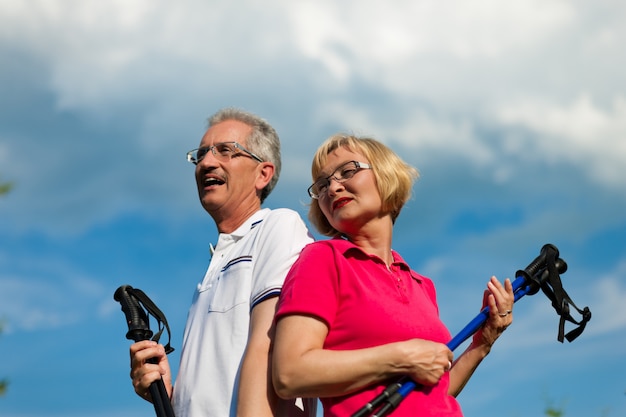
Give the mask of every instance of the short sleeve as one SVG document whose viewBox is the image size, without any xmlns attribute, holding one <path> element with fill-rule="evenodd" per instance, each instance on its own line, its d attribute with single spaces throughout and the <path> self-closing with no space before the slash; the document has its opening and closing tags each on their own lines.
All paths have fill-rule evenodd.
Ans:
<svg viewBox="0 0 626 417">
<path fill-rule="evenodd" d="M 298 213 L 289 209 L 273 209 L 257 227 L 261 227 L 255 245 L 256 249 L 252 288 L 250 304 L 251 308 L 268 297 L 277 296 L 281 291 L 286 275 L 304 247 L 314 240 L 303 221 Z"/>
<path fill-rule="evenodd" d="M 333 247 L 322 241 L 313 243 L 305 247 L 301 255 L 290 270 L 288 274 L 280 297 L 276 319 L 292 314 L 312 315 L 324 321 L 328 325 L 333 322 L 337 311 L 339 294 L 336 254 Z"/>
</svg>

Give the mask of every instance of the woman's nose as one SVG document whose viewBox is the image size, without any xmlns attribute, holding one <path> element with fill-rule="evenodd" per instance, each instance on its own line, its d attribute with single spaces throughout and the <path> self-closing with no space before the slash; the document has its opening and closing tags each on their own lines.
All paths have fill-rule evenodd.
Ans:
<svg viewBox="0 0 626 417">
<path fill-rule="evenodd" d="M 335 195 L 337 191 L 345 189 L 344 188 L 343 183 L 339 181 L 333 177 L 330 177 L 329 180 L 328 191 L 329 195 Z"/>
</svg>

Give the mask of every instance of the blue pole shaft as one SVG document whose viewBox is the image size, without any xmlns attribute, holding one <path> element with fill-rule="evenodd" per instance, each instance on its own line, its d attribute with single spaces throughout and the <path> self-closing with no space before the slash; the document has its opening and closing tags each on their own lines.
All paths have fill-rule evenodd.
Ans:
<svg viewBox="0 0 626 417">
<path fill-rule="evenodd" d="M 488 318 L 490 310 L 488 306 L 481 310 L 479 314 L 462 329 L 452 340 L 446 344 L 453 351 L 463 343 L 468 338 L 476 332 L 484 323 Z M 523 277 L 519 277 L 513 282 L 514 302 L 516 302 L 528 292 L 529 288 L 525 285 L 527 280 Z"/>
</svg>

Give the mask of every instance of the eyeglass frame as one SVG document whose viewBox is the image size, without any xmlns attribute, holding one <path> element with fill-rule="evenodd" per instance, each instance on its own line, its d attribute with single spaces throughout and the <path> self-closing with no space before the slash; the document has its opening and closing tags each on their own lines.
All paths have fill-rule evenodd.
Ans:
<svg viewBox="0 0 626 417">
<path fill-rule="evenodd" d="M 370 164 L 356 161 L 352 160 L 344 163 L 335 169 L 332 174 L 324 178 L 321 178 L 314 182 L 307 190 L 310 197 L 314 199 L 318 199 L 328 191 L 326 190 L 318 194 L 313 192 L 313 188 L 322 181 L 326 182 L 327 190 L 331 183 L 331 179 L 333 179 L 339 183 L 343 183 L 353 178 L 356 173 L 366 169 L 372 169 L 372 166 Z M 354 164 L 356 168 L 352 174 L 346 178 L 347 177 L 342 176 L 339 178 L 336 177 L 337 172 L 341 170 L 349 164 Z"/>
<path fill-rule="evenodd" d="M 218 154 L 217 147 L 221 145 L 232 145 L 234 148 L 244 152 L 257 161 L 261 163 L 265 162 L 264 160 L 254 153 L 245 148 L 244 146 L 235 141 L 229 141 L 225 142 L 220 142 L 210 146 L 206 147 L 200 147 L 187 152 L 187 161 L 196 165 L 203 160 L 207 153 L 210 151 L 216 159 L 222 162 L 227 162 L 231 160 L 234 156 L 240 154 L 240 153 L 230 149 L 232 153 L 230 153 L 227 160 L 222 159 L 222 154 Z M 197 158 L 198 151 L 202 150 L 206 150 L 206 152 L 202 158 L 198 159 Z M 193 156 L 195 153 L 196 157 Z"/>
</svg>

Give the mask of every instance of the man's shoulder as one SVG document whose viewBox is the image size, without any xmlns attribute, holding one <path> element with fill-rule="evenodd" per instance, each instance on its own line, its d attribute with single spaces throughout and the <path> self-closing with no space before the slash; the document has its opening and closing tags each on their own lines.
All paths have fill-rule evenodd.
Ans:
<svg viewBox="0 0 626 417">
<path fill-rule="evenodd" d="M 273 209 L 264 209 L 262 218 L 258 220 L 256 225 L 258 228 L 257 232 L 264 240 L 271 239 L 286 239 L 291 242 L 293 238 L 298 241 L 312 241 L 313 238 L 301 216 L 294 210 L 286 208 L 277 208 Z"/>
<path fill-rule="evenodd" d="M 272 216 L 285 217 L 294 217 L 301 218 L 301 215 L 296 211 L 292 209 L 283 207 L 281 207 L 277 208 L 267 209 L 268 213 L 266 217 Z"/>
<path fill-rule="evenodd" d="M 263 219 L 263 223 L 270 223 L 274 224 L 279 223 L 284 225 L 295 224 L 300 224 L 305 225 L 302 217 L 299 213 L 292 209 L 286 208 L 275 208 L 273 209 L 268 209 Z"/>
</svg>

